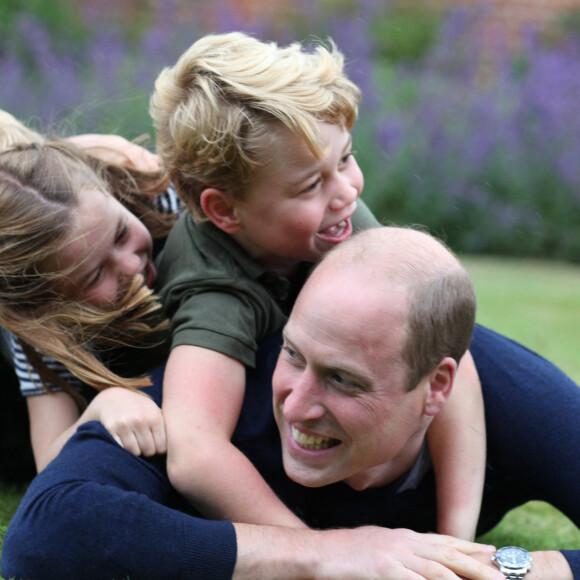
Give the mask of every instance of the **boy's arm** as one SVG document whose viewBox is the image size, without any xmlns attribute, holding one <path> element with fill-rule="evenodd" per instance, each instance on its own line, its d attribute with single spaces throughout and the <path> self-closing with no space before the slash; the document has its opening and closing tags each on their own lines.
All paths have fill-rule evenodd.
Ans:
<svg viewBox="0 0 580 580">
<path fill-rule="evenodd" d="M 454 382 L 453 390 L 443 410 L 435 417 L 427 433 L 429 447 L 433 462 L 436 478 L 438 514 L 438 532 L 470 540 L 474 538 L 480 511 L 485 473 L 486 449 L 485 422 L 483 400 L 479 378 L 471 355 L 468 351 L 460 362 Z"/>
<path fill-rule="evenodd" d="M 228 519 L 239 522 L 297 527 L 306 527 L 277 497 L 252 464 L 230 441 L 239 417 L 245 389 L 245 367 L 241 362 L 219 352 L 195 346 L 181 345 L 172 350 L 166 367 L 163 391 L 163 409 L 166 422 L 168 446 L 167 470 L 172 484 L 183 495 L 206 517 L 214 519 Z"/>
</svg>

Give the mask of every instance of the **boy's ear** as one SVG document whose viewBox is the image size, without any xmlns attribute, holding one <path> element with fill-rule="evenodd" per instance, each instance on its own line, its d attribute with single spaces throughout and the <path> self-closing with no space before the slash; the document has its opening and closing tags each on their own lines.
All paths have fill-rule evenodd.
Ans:
<svg viewBox="0 0 580 580">
<path fill-rule="evenodd" d="M 200 203 L 203 210 L 208 219 L 217 227 L 228 234 L 235 234 L 240 230 L 241 224 L 237 216 L 234 202 L 230 196 L 220 190 L 213 188 L 207 188 L 201 192 Z"/>
<path fill-rule="evenodd" d="M 457 368 L 457 363 L 452 357 L 445 357 L 439 362 L 437 366 L 426 378 L 428 380 L 427 391 L 424 409 L 425 414 L 429 416 L 434 416 L 442 410 L 450 395 L 451 395 L 453 383 Z"/>
</svg>

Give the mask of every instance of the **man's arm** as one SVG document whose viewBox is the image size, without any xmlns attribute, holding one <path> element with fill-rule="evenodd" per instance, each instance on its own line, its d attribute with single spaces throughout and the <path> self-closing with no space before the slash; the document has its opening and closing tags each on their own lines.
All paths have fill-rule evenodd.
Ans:
<svg viewBox="0 0 580 580">
<path fill-rule="evenodd" d="M 531 552 L 532 558 L 532 569 L 525 575 L 524 580 L 574 580 L 574 575 L 566 559 L 561 552 L 555 551 L 537 551 Z M 473 554 L 475 557 L 490 567 L 497 569 L 496 565 L 492 563 L 490 557 L 483 552 Z"/>
<path fill-rule="evenodd" d="M 526 575 L 524 580 L 574 580 L 574 576 L 566 559 L 561 552 L 555 551 L 540 551 L 536 552 L 532 552 L 532 569 Z"/>
<path fill-rule="evenodd" d="M 2 573 L 5 578 L 38 578 L 59 580 L 65 577 L 81 577 L 86 580 L 98 580 L 131 576 L 145 579 L 224 578 L 258 580 L 305 578 L 334 580 L 380 578 L 387 580 L 457 580 L 461 577 L 471 580 L 505 580 L 491 565 L 492 548 L 447 537 L 373 527 L 350 530 L 315 531 L 306 529 L 280 528 L 202 520 L 163 505 L 172 498 L 164 475 L 153 465 L 119 447 L 99 422 L 82 425 L 59 455 L 34 481 L 29 487 L 6 532 L 2 553 Z"/>
<path fill-rule="evenodd" d="M 311 579 L 356 580 L 380 578 L 384 580 L 457 580 L 461 578 L 469 580 L 505 580 L 504 575 L 487 564 L 495 550 L 493 547 L 476 544 L 447 536 L 417 533 L 407 530 L 394 530 L 376 527 L 321 531 L 234 524 L 237 537 L 238 553 L 233 578 L 237 580 L 274 580 Z"/>
</svg>

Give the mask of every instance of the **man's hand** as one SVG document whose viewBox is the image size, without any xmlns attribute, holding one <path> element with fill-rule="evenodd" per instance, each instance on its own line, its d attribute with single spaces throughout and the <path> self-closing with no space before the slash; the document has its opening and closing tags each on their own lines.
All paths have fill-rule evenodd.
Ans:
<svg viewBox="0 0 580 580">
<path fill-rule="evenodd" d="M 532 568 L 525 576 L 525 580 L 574 580 L 574 576 L 566 559 L 561 552 L 555 551 L 537 551 L 532 553 Z M 498 570 L 496 565 L 492 563 L 489 553 L 483 552 L 476 552 L 471 555 L 483 563 Z"/>
<path fill-rule="evenodd" d="M 312 579 L 353 580 L 379 579 L 386 580 L 457 580 L 461 578 L 469 580 L 506 580 L 499 570 L 490 566 L 490 559 L 496 548 L 441 535 L 416 533 L 408 530 L 394 530 L 376 527 L 323 531 L 303 530 L 234 524 L 238 535 L 238 558 L 234 574 L 235 579 L 279 579 L 308 578 Z"/>
</svg>

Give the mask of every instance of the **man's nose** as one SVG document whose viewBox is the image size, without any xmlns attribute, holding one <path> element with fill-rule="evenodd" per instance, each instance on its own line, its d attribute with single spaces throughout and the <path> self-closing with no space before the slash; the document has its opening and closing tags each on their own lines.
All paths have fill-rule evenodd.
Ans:
<svg viewBox="0 0 580 580">
<path fill-rule="evenodd" d="M 285 399 L 283 405 L 283 413 L 286 420 L 291 423 L 297 423 L 310 421 L 321 418 L 325 412 L 320 387 L 312 373 L 305 371 L 300 376 L 293 385 Z"/>
</svg>

